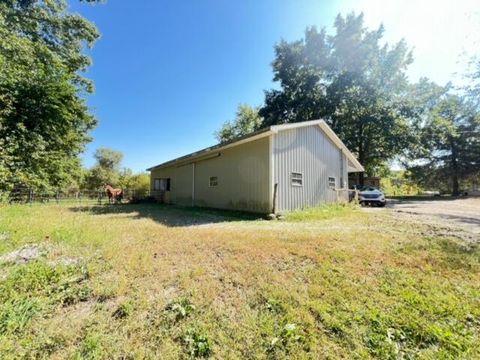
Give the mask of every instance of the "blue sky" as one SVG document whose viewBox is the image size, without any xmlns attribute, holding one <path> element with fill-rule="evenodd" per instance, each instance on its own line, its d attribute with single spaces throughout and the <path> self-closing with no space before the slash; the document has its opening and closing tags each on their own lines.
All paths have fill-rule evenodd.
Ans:
<svg viewBox="0 0 480 360">
<path fill-rule="evenodd" d="M 457 78 L 466 69 L 465 60 L 478 44 L 476 36 L 480 17 L 474 0 L 442 1 L 405 1 L 356 0 L 341 1 L 297 0 L 192 0 L 186 1 L 168 0 L 108 0 L 105 4 L 90 6 L 70 0 L 72 11 L 79 12 L 97 25 L 102 35 L 91 52 L 93 64 L 86 75 L 95 81 L 96 92 L 87 100 L 100 125 L 92 132 L 94 141 L 88 145 L 83 161 L 87 167 L 93 164 L 92 154 L 97 147 L 109 147 L 124 152 L 124 166 L 140 171 L 150 166 L 216 143 L 213 133 L 225 121 L 233 118 L 238 102 L 259 105 L 263 102 L 263 90 L 273 87 L 270 63 L 273 59 L 273 45 L 281 39 L 294 40 L 301 38 L 306 26 L 315 25 L 330 29 L 337 14 L 352 11 L 364 11 L 367 26 L 376 27 L 381 21 L 386 26 L 386 41 L 397 41 L 404 37 L 413 48 L 416 61 L 408 72 L 413 81 L 423 74 L 440 83 Z"/>
</svg>

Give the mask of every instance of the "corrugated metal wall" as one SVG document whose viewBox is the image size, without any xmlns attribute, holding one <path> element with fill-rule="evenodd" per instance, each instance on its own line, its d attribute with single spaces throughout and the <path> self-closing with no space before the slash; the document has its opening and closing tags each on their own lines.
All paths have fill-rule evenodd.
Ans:
<svg viewBox="0 0 480 360">
<path fill-rule="evenodd" d="M 172 201 L 178 205 L 187 206 L 192 206 L 192 195 L 193 173 L 193 164 L 188 164 L 176 168 L 174 177 L 171 180 Z"/>
<path fill-rule="evenodd" d="M 346 159 L 339 149 L 323 132 L 319 126 L 314 125 L 301 128 L 280 131 L 274 135 L 273 142 L 274 174 L 274 181 L 277 185 L 277 192 L 276 207 L 277 211 L 283 211 L 315 206 L 325 202 L 335 202 L 337 198 L 337 192 L 328 186 L 328 177 L 336 177 L 336 188 L 342 187 L 341 178 L 347 179 L 347 170 Z M 303 186 L 293 186 L 291 180 L 292 172 L 303 173 Z"/>
<path fill-rule="evenodd" d="M 267 137 L 227 149 L 221 152 L 221 156 L 216 157 L 208 160 L 197 162 L 195 166 L 195 205 L 200 206 L 251 211 L 265 213 L 269 211 L 269 139 Z M 218 186 L 210 187 L 208 179 L 213 176 L 218 177 Z"/>
<path fill-rule="evenodd" d="M 195 172 L 194 180 L 195 184 L 193 205 L 199 206 L 226 209 L 241 210 L 263 213 L 269 212 L 271 208 L 271 201 L 269 167 L 269 137 L 260 139 L 220 151 L 220 156 L 216 156 L 184 165 L 179 167 L 173 166 L 151 171 L 151 185 L 153 190 L 153 178 L 171 178 L 171 190 L 167 197 L 173 203 L 186 206 L 192 206 L 192 172 Z M 209 177 L 218 177 L 218 186 L 209 187 Z"/>
</svg>

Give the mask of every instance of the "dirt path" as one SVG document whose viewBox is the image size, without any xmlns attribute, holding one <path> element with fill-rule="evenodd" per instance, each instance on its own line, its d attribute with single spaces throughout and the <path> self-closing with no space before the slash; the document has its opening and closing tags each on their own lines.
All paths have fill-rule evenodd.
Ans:
<svg viewBox="0 0 480 360">
<path fill-rule="evenodd" d="M 426 201 L 424 200 L 402 201 L 390 200 L 386 206 L 399 216 L 404 217 L 406 220 L 413 221 L 417 220 L 439 226 L 455 228 L 464 233 L 469 238 L 480 241 L 480 198 L 469 198 L 465 199 L 455 199 L 451 200 L 447 199 Z M 364 208 L 369 212 L 382 211 L 382 209 L 374 208 Z"/>
</svg>

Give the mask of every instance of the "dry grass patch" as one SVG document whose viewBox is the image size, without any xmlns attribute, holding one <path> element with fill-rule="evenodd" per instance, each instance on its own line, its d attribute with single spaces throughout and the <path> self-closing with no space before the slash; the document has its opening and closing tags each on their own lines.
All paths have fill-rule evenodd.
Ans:
<svg viewBox="0 0 480 360">
<path fill-rule="evenodd" d="M 480 253 L 478 244 L 436 234 L 436 228 L 403 222 L 386 213 L 367 214 L 350 207 L 328 207 L 290 215 L 285 221 L 267 221 L 243 214 L 185 209 L 156 205 L 134 205 L 79 207 L 32 205 L 0 208 L 0 256 L 32 242 L 50 249 L 45 256 L 25 264 L 0 264 L 0 346 L 1 358 L 30 357 L 75 358 L 172 358 L 209 357 L 221 359 L 262 358 L 266 359 L 369 358 L 474 358 L 480 356 Z M 79 263 L 55 262 L 59 258 L 82 259 Z"/>
</svg>

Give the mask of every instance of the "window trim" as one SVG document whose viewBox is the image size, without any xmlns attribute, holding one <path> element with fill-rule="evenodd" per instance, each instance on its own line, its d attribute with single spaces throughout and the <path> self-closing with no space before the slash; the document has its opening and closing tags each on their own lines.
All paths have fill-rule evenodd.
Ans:
<svg viewBox="0 0 480 360">
<path fill-rule="evenodd" d="M 218 176 L 210 176 L 209 179 L 209 187 L 218 187 Z"/>
<path fill-rule="evenodd" d="M 169 192 L 171 188 L 171 178 L 154 178 L 153 187 L 153 191 L 160 191 Z M 164 188 L 162 191 L 162 184 L 164 184 Z M 157 185 L 158 183 L 158 187 Z"/>
<path fill-rule="evenodd" d="M 329 176 L 327 180 L 328 188 L 332 189 L 336 189 L 337 184 L 336 179 L 337 178 L 333 176 Z M 331 179 L 333 179 L 333 187 L 332 184 Z"/>
<path fill-rule="evenodd" d="M 154 178 L 153 185 L 153 191 L 160 191 L 161 178 Z M 157 185 L 158 183 L 158 187 Z"/>
<path fill-rule="evenodd" d="M 292 171 L 290 175 L 290 180 L 291 186 L 298 187 L 303 187 L 303 172 L 296 171 Z M 299 178 L 298 176 L 299 174 Z M 299 184 L 298 182 L 299 180 Z"/>
</svg>

